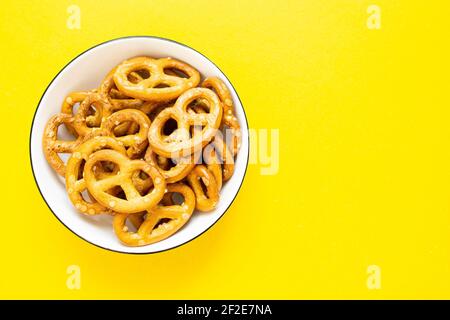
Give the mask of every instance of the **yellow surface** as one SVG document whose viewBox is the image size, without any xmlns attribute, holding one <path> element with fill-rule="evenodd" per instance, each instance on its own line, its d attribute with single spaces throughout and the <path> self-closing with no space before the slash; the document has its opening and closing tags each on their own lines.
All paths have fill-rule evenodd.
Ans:
<svg viewBox="0 0 450 320">
<path fill-rule="evenodd" d="M 0 193 L 2 197 L 0 287 L 0 298 L 374 298 L 450 298 L 450 177 L 449 38 L 448 1 L 341 0 L 287 1 L 111 1 L 56 1 L 3 1 L 0 13 L 1 57 L 0 87 L 2 146 Z M 58 71 L 77 54 L 96 44 L 113 38 L 130 35 L 154 35 L 182 42 L 200 51 L 220 66 L 240 93 L 251 128 L 280 128 L 280 170 L 276 176 L 260 175 L 261 164 L 250 165 L 240 194 L 224 218 L 205 234 L 188 244 L 168 252 L 143 256 L 118 254 L 99 249 L 79 239 L 58 222 L 42 200 L 31 174 L 28 146 L 31 120 L 42 93 Z M 367 8 L 372 2 L 381 7 L 381 30 L 367 28 Z M 78 265 L 81 271 L 81 290 L 69 290 L 66 285 L 68 265 Z M 67 29 L 67 7 L 75 3 L 81 10 L 81 30 Z M 381 289 L 369 290 L 367 267 L 377 265 L 381 271 Z"/>
</svg>

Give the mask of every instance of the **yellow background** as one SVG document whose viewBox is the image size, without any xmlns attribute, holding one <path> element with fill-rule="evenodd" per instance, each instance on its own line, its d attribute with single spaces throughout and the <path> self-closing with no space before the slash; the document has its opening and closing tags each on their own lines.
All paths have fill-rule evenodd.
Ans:
<svg viewBox="0 0 450 320">
<path fill-rule="evenodd" d="M 450 181 L 449 36 L 449 1 L 340 0 L 288 1 L 107 1 L 3 1 L 0 13 L 1 59 L 0 83 L 2 155 L 0 162 L 1 230 L 0 298 L 312 298 L 450 298 Z M 216 63 L 229 78 L 239 93 L 252 128 L 278 128 L 280 132 L 280 170 L 276 176 L 262 176 L 258 164 L 250 165 L 241 191 L 227 214 L 208 232 L 186 245 L 164 253 L 135 256 L 108 252 L 84 242 L 61 225 L 44 203 L 32 178 L 28 147 L 32 117 L 42 93 L 58 71 L 79 53 L 103 41 L 127 35 L 154 35 L 182 42 L 200 51 Z M 72 264 L 80 265 L 82 275 L 81 290 L 68 290 L 66 268 Z M 81 8 L 81 30 L 71 30 L 66 27 L 67 8 L 72 3 Z M 381 8 L 381 30 L 369 30 L 366 25 L 368 7 L 372 2 Z M 381 267 L 381 290 L 369 290 L 366 284 L 369 264 Z"/>
</svg>

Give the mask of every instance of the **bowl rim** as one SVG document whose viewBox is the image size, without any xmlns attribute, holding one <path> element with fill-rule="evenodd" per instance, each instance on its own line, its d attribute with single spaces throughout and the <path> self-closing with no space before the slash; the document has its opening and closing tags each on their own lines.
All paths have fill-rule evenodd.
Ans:
<svg viewBox="0 0 450 320">
<path fill-rule="evenodd" d="M 70 64 L 83 55 L 92 50 L 100 46 L 113 42 L 133 38 L 154 39 L 173 43 L 191 50 L 201 55 L 217 68 L 228 81 L 241 104 L 247 131 L 249 128 L 247 116 L 241 100 L 238 93 L 229 79 L 223 71 L 210 59 L 202 53 L 188 45 L 174 40 L 162 37 L 149 35 L 131 35 L 111 39 L 97 44 L 85 50 L 78 54 L 60 69 L 49 83 L 39 99 L 34 113 L 32 119 L 29 137 L 29 157 L 33 178 L 40 195 L 55 218 L 67 229 L 81 239 L 95 247 L 116 253 L 134 255 L 142 255 L 155 254 L 175 249 L 184 245 L 198 238 L 212 228 L 225 214 L 231 206 L 237 197 L 246 177 L 250 157 L 248 154 L 246 161 L 244 172 L 238 188 L 232 200 L 215 222 L 197 235 L 186 241 L 175 246 L 160 250 L 148 252 L 137 252 L 117 250 L 103 246 L 88 240 L 74 231 L 60 219 L 56 213 L 54 212 L 44 196 L 37 180 L 34 170 L 31 144 L 34 124 L 36 116 L 42 100 L 50 87 L 56 79 Z M 247 134 L 248 151 L 250 152 L 250 135 Z"/>
</svg>

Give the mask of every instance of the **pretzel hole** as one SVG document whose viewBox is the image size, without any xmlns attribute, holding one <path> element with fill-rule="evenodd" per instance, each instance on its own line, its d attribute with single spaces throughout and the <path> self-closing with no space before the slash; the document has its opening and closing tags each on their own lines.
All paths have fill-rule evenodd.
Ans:
<svg viewBox="0 0 450 320">
<path fill-rule="evenodd" d="M 204 113 L 209 113 L 209 111 L 210 109 L 208 100 L 207 100 L 203 98 L 196 98 L 188 104 L 187 109 L 187 110 L 191 110 L 195 113 L 197 114 Z"/>
<path fill-rule="evenodd" d="M 157 155 L 156 156 L 156 162 L 159 168 L 166 170 L 170 169 L 171 166 L 170 165 L 171 159 L 167 158 Z"/>
<path fill-rule="evenodd" d="M 94 198 L 93 198 L 88 191 L 89 190 L 85 190 L 81 192 L 81 196 L 83 200 L 87 203 L 88 203 L 92 204 L 96 202 Z"/>
<path fill-rule="evenodd" d="M 160 83 L 158 84 L 152 88 L 159 89 L 168 88 L 171 86 L 165 83 Z"/>
<path fill-rule="evenodd" d="M 170 194 L 170 198 L 174 206 L 175 205 L 182 205 L 184 202 L 184 197 L 181 193 L 175 192 L 174 192 Z"/>
<path fill-rule="evenodd" d="M 156 224 L 153 229 L 154 230 L 166 223 L 168 223 L 173 219 L 167 218 L 161 218 Z"/>
<path fill-rule="evenodd" d="M 128 215 L 125 221 L 124 226 L 126 226 L 126 228 L 124 231 L 133 233 L 137 232 L 138 229 L 142 223 L 146 218 L 146 212 L 138 212 L 140 213 L 136 213 Z"/>
<path fill-rule="evenodd" d="M 79 168 L 77 180 L 83 179 L 83 175 L 84 169 L 86 162 L 83 158 L 80 163 Z"/>
<path fill-rule="evenodd" d="M 77 102 L 73 104 L 72 109 L 72 113 L 74 116 L 77 112 L 79 108 L 80 104 L 80 102 Z"/>
<path fill-rule="evenodd" d="M 128 81 L 129 81 L 133 83 L 137 83 L 143 80 L 150 78 L 151 74 L 150 73 L 147 69 L 140 69 L 130 72 L 127 76 Z"/>
<path fill-rule="evenodd" d="M 172 118 L 171 118 L 167 120 L 162 128 L 162 134 L 168 136 L 174 132 L 178 127 L 178 124 L 176 120 Z"/>
<path fill-rule="evenodd" d="M 113 196 L 120 199 L 126 200 L 126 196 L 124 191 L 121 186 L 115 186 L 106 192 Z"/>
<path fill-rule="evenodd" d="M 204 177 L 199 176 L 198 179 L 199 180 L 199 184 L 203 192 L 203 194 L 207 196 L 207 187 L 205 183 L 204 182 Z"/>
<path fill-rule="evenodd" d="M 171 67 L 167 67 L 169 68 L 164 68 L 163 72 L 167 75 L 183 78 L 189 78 L 189 75 L 185 72 L 183 70 Z"/>
<path fill-rule="evenodd" d="M 147 195 L 150 191 L 153 185 L 153 182 L 149 175 L 144 172 L 145 171 L 139 170 L 132 174 L 132 181 L 136 189 L 141 196 L 143 196 Z"/>
<path fill-rule="evenodd" d="M 60 141 L 74 141 L 74 139 L 73 134 L 70 133 L 66 125 L 59 125 L 56 131 L 56 139 Z"/>
<path fill-rule="evenodd" d="M 166 160 L 162 163 L 158 162 L 159 167 L 167 171 L 176 166 L 176 161 L 171 159 L 172 158 L 166 158 Z"/>
<path fill-rule="evenodd" d="M 86 123 L 87 127 L 91 128 L 95 127 L 99 127 L 101 123 L 101 114 L 100 116 L 99 111 L 92 103 L 86 113 Z"/>
<path fill-rule="evenodd" d="M 105 173 L 113 173 L 117 172 L 118 168 L 118 166 L 116 163 L 109 161 L 100 161 L 100 164 L 102 168 Z"/>
</svg>

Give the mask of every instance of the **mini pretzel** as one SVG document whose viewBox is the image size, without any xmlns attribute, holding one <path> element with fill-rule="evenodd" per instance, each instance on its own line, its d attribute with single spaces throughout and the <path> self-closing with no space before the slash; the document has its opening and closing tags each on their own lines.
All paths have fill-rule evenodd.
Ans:
<svg viewBox="0 0 450 320">
<path fill-rule="evenodd" d="M 185 91 L 198 85 L 200 81 L 200 75 L 197 70 L 185 63 L 171 58 L 154 59 L 147 57 L 137 57 L 126 60 L 119 65 L 116 70 L 113 77 L 117 88 L 128 96 L 144 100 L 157 101 L 167 101 L 176 98 Z M 141 80 L 134 78 L 134 81 L 130 81 L 129 76 L 132 73 L 143 69 L 149 73 L 149 77 Z M 165 73 L 165 69 L 175 69 L 180 70 L 188 76 L 188 78 L 179 77 Z"/>
<path fill-rule="evenodd" d="M 94 91 L 79 91 L 77 92 L 73 92 L 68 94 L 64 100 L 61 109 L 61 113 L 69 114 L 70 115 L 74 115 L 73 108 L 75 104 L 80 103 L 90 94 Z M 95 116 L 89 115 L 86 119 L 89 125 L 94 126 L 99 126 L 101 119 Z M 75 136 L 79 135 L 78 134 L 71 124 L 66 124 L 67 129 Z"/>
<path fill-rule="evenodd" d="M 125 156 L 119 152 L 112 150 L 101 150 L 92 154 L 88 161 L 86 162 L 84 170 L 84 180 L 89 191 L 96 200 L 105 207 L 120 213 L 137 213 L 152 208 L 163 198 L 166 185 L 164 178 L 157 169 L 146 162 L 141 160 L 130 160 Z M 118 166 L 119 170 L 117 174 L 105 179 L 97 179 L 93 171 L 94 165 L 101 161 L 107 161 L 112 162 Z M 151 192 L 141 195 L 133 183 L 132 179 L 133 175 L 136 171 L 142 171 L 149 176 L 152 180 L 154 187 Z M 120 186 L 123 190 L 125 194 L 125 200 L 110 194 L 107 191 L 116 186 Z"/>
<path fill-rule="evenodd" d="M 204 212 L 213 210 L 216 206 L 218 202 L 219 198 L 219 190 L 218 185 L 214 176 L 212 172 L 203 165 L 197 165 L 193 170 L 187 177 L 187 180 L 192 188 L 195 194 L 196 198 L 196 209 Z M 203 183 L 206 188 L 206 195 L 204 192 L 201 183 Z"/>
<path fill-rule="evenodd" d="M 63 124 L 70 126 L 73 126 L 74 122 L 74 118 L 70 115 L 66 114 L 58 114 L 50 118 L 45 127 L 43 138 L 43 148 L 44 154 L 48 162 L 55 171 L 60 175 L 64 177 L 66 168 L 65 164 L 58 154 L 63 153 L 72 153 L 82 142 L 96 134 L 95 132 L 87 136 L 83 136 L 79 135 L 76 140 L 70 141 L 66 141 L 58 140 L 57 136 L 58 132 L 59 126 Z"/>
<path fill-rule="evenodd" d="M 115 233 L 122 242 L 130 246 L 142 246 L 157 242 L 167 238 L 176 232 L 190 219 L 195 207 L 195 196 L 193 191 L 187 186 L 181 183 L 167 185 L 167 193 L 178 193 L 182 195 L 185 201 L 180 205 L 167 205 L 160 204 L 153 208 L 148 210 L 145 220 L 142 221 L 144 215 L 140 213 L 130 215 L 124 214 L 117 214 L 114 216 L 113 225 Z M 125 224 L 127 219 L 132 216 L 136 216 L 133 223 L 139 226 L 137 232 L 130 232 Z M 165 223 L 164 220 L 170 220 Z"/>
<path fill-rule="evenodd" d="M 78 110 L 74 116 L 74 121 L 73 126 L 77 133 L 82 136 L 85 136 L 92 133 L 93 131 L 98 130 L 101 123 L 95 122 L 93 128 L 91 123 L 88 120 L 89 113 L 93 105 L 95 107 L 97 116 L 101 121 L 101 119 L 110 115 L 112 107 L 108 101 L 103 95 L 96 93 L 92 93 L 87 96 L 81 103 Z"/>
<path fill-rule="evenodd" d="M 84 200 L 82 192 L 86 190 L 86 184 L 84 179 L 81 174 L 83 162 L 88 160 L 91 154 L 99 150 L 108 148 L 116 151 L 124 155 L 126 154 L 125 148 L 116 139 L 109 137 L 102 137 L 98 136 L 85 142 L 75 149 L 67 164 L 65 177 L 66 183 L 66 189 L 71 201 L 79 211 L 85 214 L 91 215 L 103 213 L 111 213 L 110 209 L 101 205 L 96 201 L 92 203 Z M 105 178 L 106 174 L 97 174 L 98 178 Z M 101 166 L 97 167 L 94 167 L 93 170 L 100 168 Z"/>
<path fill-rule="evenodd" d="M 151 124 L 148 138 L 151 146 L 156 153 L 167 158 L 180 157 L 187 156 L 200 149 L 208 143 L 209 143 L 216 133 L 221 121 L 222 113 L 222 106 L 216 94 L 211 90 L 204 88 L 193 88 L 183 93 L 176 101 L 174 105 L 161 111 Z M 200 114 L 192 113 L 187 111 L 189 104 L 198 99 L 203 99 L 209 108 L 209 112 Z M 177 123 L 178 127 L 170 136 L 162 136 L 162 130 L 165 124 L 170 119 L 174 119 Z M 204 126 L 200 133 L 194 132 L 193 137 L 190 137 L 190 126 Z"/>
<path fill-rule="evenodd" d="M 222 80 L 216 77 L 209 77 L 202 82 L 202 87 L 208 88 L 214 91 L 218 96 L 221 102 L 223 107 L 223 111 L 222 124 L 223 124 L 230 128 L 232 141 L 231 142 L 231 149 L 233 156 L 236 156 L 240 147 L 241 143 L 241 135 L 239 122 L 235 115 L 235 112 L 232 99 L 231 94 L 228 88 Z"/>
<path fill-rule="evenodd" d="M 107 132 L 114 137 L 114 133 L 113 129 L 119 125 L 126 122 L 131 122 L 137 124 L 140 130 L 137 133 L 124 136 L 116 137 L 115 138 L 122 143 L 127 147 L 129 147 L 127 151 L 128 156 L 132 158 L 144 152 L 148 144 L 148 133 L 150 125 L 150 121 L 146 115 L 141 111 L 134 109 L 123 109 L 125 110 L 118 111 L 114 113 L 104 120 L 102 124 L 101 128 Z"/>
</svg>

